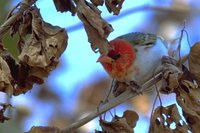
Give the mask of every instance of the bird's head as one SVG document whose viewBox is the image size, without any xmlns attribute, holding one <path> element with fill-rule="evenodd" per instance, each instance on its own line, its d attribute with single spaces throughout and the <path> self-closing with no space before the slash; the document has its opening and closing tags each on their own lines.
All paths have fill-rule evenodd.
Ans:
<svg viewBox="0 0 200 133">
<path fill-rule="evenodd" d="M 103 54 L 98 58 L 97 62 L 99 62 L 103 65 L 104 69 L 108 72 L 111 77 L 115 79 L 119 79 L 124 76 L 125 76 L 129 73 L 130 69 L 130 68 L 133 64 L 136 57 L 135 51 L 132 45 L 132 44 L 127 41 L 123 39 L 115 39 L 111 41 L 110 40 L 109 44 L 111 48 L 108 52 L 109 53 Z"/>
</svg>

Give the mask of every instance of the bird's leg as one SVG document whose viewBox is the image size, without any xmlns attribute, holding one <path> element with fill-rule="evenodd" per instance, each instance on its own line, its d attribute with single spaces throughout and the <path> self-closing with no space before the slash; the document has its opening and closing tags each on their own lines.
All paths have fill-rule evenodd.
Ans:
<svg viewBox="0 0 200 133">
<path fill-rule="evenodd" d="M 107 89 L 106 96 L 102 102 L 103 103 L 107 103 L 109 99 L 111 93 L 113 89 L 114 85 L 116 81 L 113 79 L 110 87 L 108 91 Z"/>
<path fill-rule="evenodd" d="M 142 94 L 141 86 L 136 83 L 135 81 L 125 82 L 116 81 L 115 84 L 113 91 L 113 95 L 116 97 L 123 93 L 125 90 L 126 92 L 127 87 L 130 87 L 132 91 L 137 93 L 138 94 Z"/>
<path fill-rule="evenodd" d="M 114 86 L 113 89 L 113 93 L 114 97 L 116 97 L 120 95 L 121 94 L 126 91 L 127 87 L 129 86 L 126 82 L 116 81 Z"/>
<path fill-rule="evenodd" d="M 131 88 L 132 91 L 137 93 L 138 94 L 142 94 L 141 86 L 139 85 L 134 81 L 130 81 L 129 84 Z"/>
</svg>

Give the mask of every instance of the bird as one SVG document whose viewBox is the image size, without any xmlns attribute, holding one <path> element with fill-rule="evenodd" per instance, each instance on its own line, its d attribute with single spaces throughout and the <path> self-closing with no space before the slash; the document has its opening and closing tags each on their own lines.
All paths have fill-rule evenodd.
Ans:
<svg viewBox="0 0 200 133">
<path fill-rule="evenodd" d="M 132 32 L 124 35 L 122 35 L 108 42 L 109 48 L 107 53 L 105 53 L 101 54 L 97 61 L 101 63 L 103 67 L 110 76 L 115 80 L 120 82 L 124 82 L 130 85 L 132 85 L 137 89 L 141 88 L 142 84 L 144 83 L 152 77 L 153 77 L 156 72 L 156 70 L 161 63 L 161 58 L 164 56 L 168 56 L 168 48 L 166 43 L 163 38 L 160 37 L 155 34 L 149 33 L 136 32 Z"/>
</svg>

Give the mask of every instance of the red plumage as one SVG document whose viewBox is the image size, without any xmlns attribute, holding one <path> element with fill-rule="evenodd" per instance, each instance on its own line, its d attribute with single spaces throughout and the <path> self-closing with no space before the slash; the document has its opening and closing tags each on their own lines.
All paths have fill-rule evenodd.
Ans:
<svg viewBox="0 0 200 133">
<path fill-rule="evenodd" d="M 135 51 L 132 45 L 128 41 L 120 39 L 115 39 L 109 42 L 110 47 L 111 45 L 111 50 L 105 55 L 101 55 L 98 61 L 101 62 L 104 68 L 110 75 L 112 77 L 119 80 L 122 78 L 126 78 L 126 76 L 130 73 L 131 69 L 131 65 L 132 66 L 134 61 L 136 57 Z"/>
</svg>

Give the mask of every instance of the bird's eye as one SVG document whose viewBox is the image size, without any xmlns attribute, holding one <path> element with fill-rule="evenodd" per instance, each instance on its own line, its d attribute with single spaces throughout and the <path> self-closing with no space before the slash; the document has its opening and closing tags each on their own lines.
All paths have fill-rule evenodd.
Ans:
<svg viewBox="0 0 200 133">
<path fill-rule="evenodd" d="M 119 57 L 120 59 L 120 54 L 115 54 L 117 55 L 113 55 L 112 59 L 117 60 Z"/>
<path fill-rule="evenodd" d="M 115 60 L 118 60 L 116 59 L 120 58 L 121 55 L 115 51 L 114 50 L 110 50 L 112 51 L 109 51 L 108 56 Z"/>
</svg>

